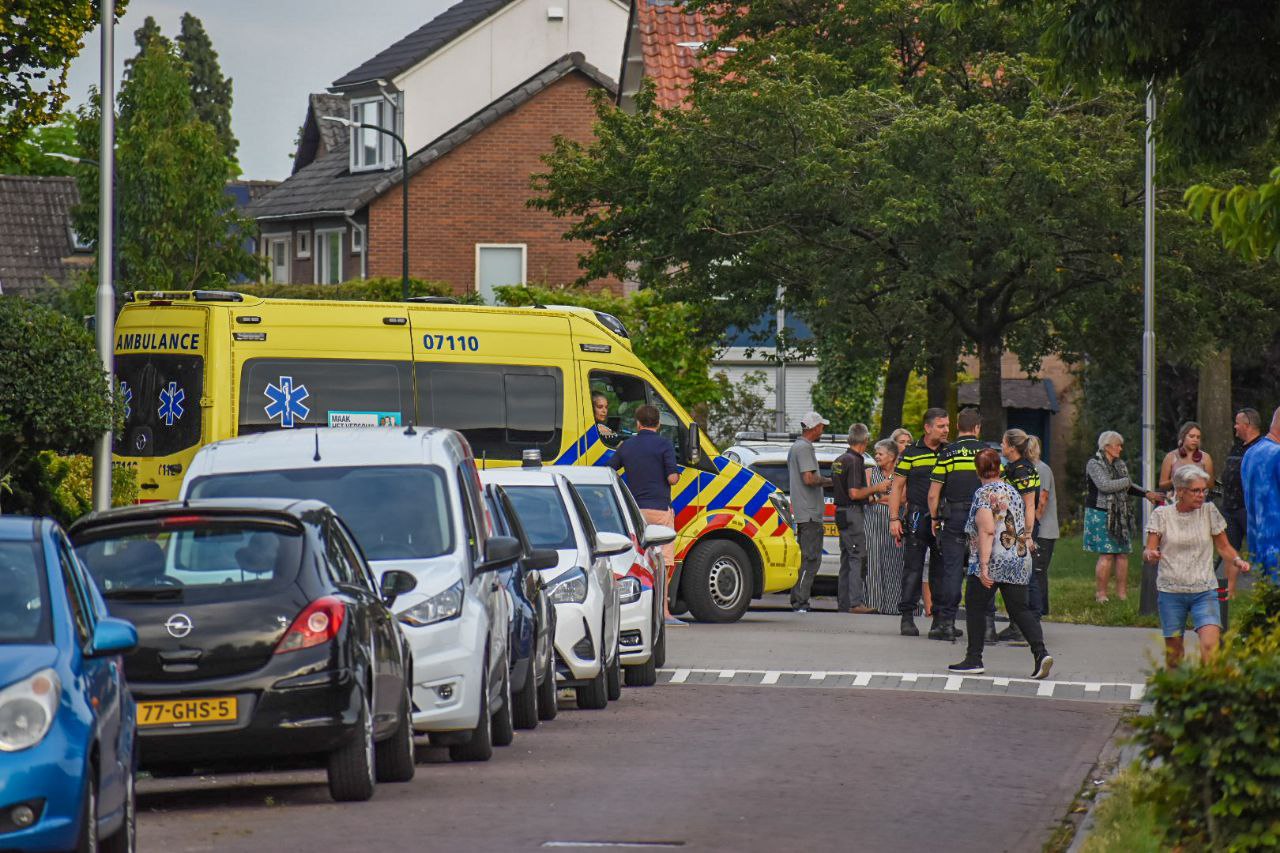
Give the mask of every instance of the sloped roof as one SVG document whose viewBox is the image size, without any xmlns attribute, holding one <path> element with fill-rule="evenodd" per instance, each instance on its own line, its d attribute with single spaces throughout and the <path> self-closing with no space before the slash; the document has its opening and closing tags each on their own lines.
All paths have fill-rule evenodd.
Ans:
<svg viewBox="0 0 1280 853">
<path fill-rule="evenodd" d="M 347 117 L 348 103 L 343 96 L 324 93 L 314 93 L 308 96 L 308 110 L 301 130 L 298 148 L 294 155 L 293 172 L 295 173 L 316 159 L 339 149 L 346 150 L 349 138 L 347 128 L 335 122 L 320 121 L 321 116 Z"/>
<path fill-rule="evenodd" d="M 333 82 L 332 88 L 337 90 L 378 79 L 390 79 L 417 64 L 465 32 L 507 6 L 516 0 L 461 0 L 421 27 L 393 44 L 359 66 Z"/>
<path fill-rule="evenodd" d="M 638 46 L 643 77 L 653 81 L 656 91 L 657 105 L 664 109 L 682 105 L 691 87 L 694 69 L 706 62 L 706 55 L 699 47 L 682 45 L 701 45 L 712 41 L 719 32 L 705 13 L 686 11 L 682 0 L 632 0 L 631 19 L 624 56 L 623 77 L 628 76 L 628 58 L 634 56 Z M 622 79 L 621 90 L 628 93 L 639 86 L 639 80 Z"/>
<path fill-rule="evenodd" d="M 344 145 L 342 150 L 326 155 L 296 173 L 251 206 L 245 213 L 261 221 L 309 218 L 322 215 L 351 215 L 401 181 L 401 168 L 368 172 L 349 172 L 349 154 Z M 581 73 L 611 93 L 615 91 L 614 82 L 585 60 L 583 54 L 575 52 L 560 59 L 410 156 L 409 171 L 411 176 L 470 139 L 482 130 L 520 107 L 554 83 L 573 72 Z"/>
<path fill-rule="evenodd" d="M 67 261 L 74 253 L 69 225 L 71 208 L 79 201 L 75 178 L 64 177 L 0 175 L 0 291 L 7 295 L 30 295 L 48 286 L 49 280 L 62 283 L 71 266 Z M 87 263 L 92 260 L 92 255 L 83 255 Z"/>
<path fill-rule="evenodd" d="M 1057 398 L 1053 381 L 1049 379 L 1029 379 L 1003 378 L 1002 383 L 1002 407 L 1007 408 L 1040 409 L 1056 413 L 1059 409 Z M 975 381 L 962 384 L 958 390 L 958 401 L 961 406 L 977 406 L 980 402 L 979 383 Z"/>
</svg>

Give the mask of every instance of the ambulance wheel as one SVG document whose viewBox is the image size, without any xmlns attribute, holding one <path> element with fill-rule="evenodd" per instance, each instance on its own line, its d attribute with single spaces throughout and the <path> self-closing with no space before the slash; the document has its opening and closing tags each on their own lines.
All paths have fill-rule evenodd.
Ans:
<svg viewBox="0 0 1280 853">
<path fill-rule="evenodd" d="M 683 563 L 682 596 L 693 616 L 701 622 L 725 623 L 739 620 L 748 608 L 752 593 L 752 570 L 748 556 L 738 544 L 724 540 L 710 540 L 697 545 Z"/>
</svg>

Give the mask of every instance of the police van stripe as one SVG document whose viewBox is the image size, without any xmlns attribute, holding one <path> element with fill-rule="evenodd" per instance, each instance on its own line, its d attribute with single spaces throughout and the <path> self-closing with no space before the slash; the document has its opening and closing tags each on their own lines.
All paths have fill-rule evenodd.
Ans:
<svg viewBox="0 0 1280 853">
<path fill-rule="evenodd" d="M 767 481 L 745 505 L 745 512 L 754 517 L 759 510 L 768 502 L 769 495 L 777 488 Z"/>
</svg>

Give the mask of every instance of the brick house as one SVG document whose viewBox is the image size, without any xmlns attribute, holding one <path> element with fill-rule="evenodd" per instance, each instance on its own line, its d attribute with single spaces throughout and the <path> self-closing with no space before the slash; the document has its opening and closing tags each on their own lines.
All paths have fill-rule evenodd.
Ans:
<svg viewBox="0 0 1280 853">
<path fill-rule="evenodd" d="M 363 277 L 401 275 L 402 160 L 398 143 L 367 125 L 390 128 L 403 137 L 409 156 L 409 267 L 413 277 L 447 282 L 457 294 L 478 291 L 490 298 L 495 285 L 528 282 L 564 283 L 577 278 L 579 247 L 563 240 L 564 223 L 545 213 L 527 208 L 530 176 L 544 168 L 541 159 L 557 136 L 588 142 L 595 116 L 589 93 L 600 88 L 612 96 L 616 84 L 598 68 L 615 66 L 626 25 L 627 7 L 618 0 L 580 0 L 550 8 L 538 0 L 464 0 L 334 82 L 329 95 L 311 95 L 291 178 L 252 207 L 273 280 L 285 283 L 333 283 Z M 347 128 L 333 118 L 362 123 L 364 128 Z"/>
</svg>

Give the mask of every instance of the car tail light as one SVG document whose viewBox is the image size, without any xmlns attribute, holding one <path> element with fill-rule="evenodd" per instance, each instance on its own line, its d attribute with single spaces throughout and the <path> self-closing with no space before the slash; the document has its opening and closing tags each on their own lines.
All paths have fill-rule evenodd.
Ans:
<svg viewBox="0 0 1280 853">
<path fill-rule="evenodd" d="M 274 653 L 279 654 L 307 648 L 325 643 L 336 637 L 345 616 L 345 604 L 336 598 L 324 597 L 312 602 L 297 616 L 285 634 L 278 643 Z"/>
</svg>

